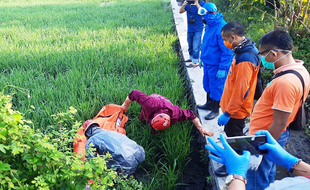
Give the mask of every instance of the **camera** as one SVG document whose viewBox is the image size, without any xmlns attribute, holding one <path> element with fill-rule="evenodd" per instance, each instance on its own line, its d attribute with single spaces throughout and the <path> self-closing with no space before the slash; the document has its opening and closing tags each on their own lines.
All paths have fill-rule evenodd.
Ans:
<svg viewBox="0 0 310 190">
<path fill-rule="evenodd" d="M 195 0 L 187 0 L 188 4 L 194 4 L 195 2 Z"/>
<path fill-rule="evenodd" d="M 195 21 L 194 17 L 190 16 L 189 20 L 188 18 L 188 23 L 191 24 L 195 23 Z"/>
<path fill-rule="evenodd" d="M 188 4 L 194 4 L 195 2 L 195 0 L 187 0 Z M 200 3 L 200 0 L 198 0 L 198 3 Z"/>
</svg>

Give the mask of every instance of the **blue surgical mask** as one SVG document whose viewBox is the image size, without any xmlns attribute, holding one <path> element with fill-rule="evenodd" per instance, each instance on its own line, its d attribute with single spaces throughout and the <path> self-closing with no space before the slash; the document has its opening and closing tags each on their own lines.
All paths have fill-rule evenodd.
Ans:
<svg viewBox="0 0 310 190">
<path fill-rule="evenodd" d="M 265 57 L 267 56 L 261 56 L 261 61 L 263 66 L 267 69 L 275 70 L 273 69 L 275 69 L 274 64 L 273 62 L 269 62 L 265 60 Z"/>
<path fill-rule="evenodd" d="M 270 51 L 264 56 L 261 56 L 261 61 L 263 66 L 267 69 L 269 69 L 274 70 L 275 68 L 274 63 L 278 61 L 286 56 L 292 52 L 290 51 L 286 54 L 281 57 L 275 61 L 274 62 L 270 62 L 266 61 L 266 60 L 265 58 L 269 55 Z M 276 50 L 279 51 L 285 51 L 283 50 Z"/>
</svg>

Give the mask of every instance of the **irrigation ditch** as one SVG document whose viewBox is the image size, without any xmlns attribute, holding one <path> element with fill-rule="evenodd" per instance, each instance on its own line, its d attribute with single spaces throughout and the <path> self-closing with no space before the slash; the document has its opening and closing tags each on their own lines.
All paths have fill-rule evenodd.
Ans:
<svg viewBox="0 0 310 190">
<path fill-rule="evenodd" d="M 205 143 L 205 138 L 203 138 L 195 126 L 191 133 L 192 140 L 191 141 L 190 150 L 189 161 L 184 169 L 182 176 L 177 182 L 178 185 L 176 189 L 179 190 L 203 190 L 212 189 L 212 184 L 211 182 L 212 176 L 210 176 L 208 166 L 208 158 L 204 147 Z M 190 107 L 190 109 L 194 111 L 197 116 L 196 103 L 194 97 L 193 90 L 189 76 L 187 72 L 187 68 L 185 66 L 182 52 L 182 48 L 178 39 L 174 44 L 174 50 L 178 57 L 179 67 L 180 74 L 183 79 L 183 84 L 185 88 L 187 96 L 188 103 Z"/>
</svg>

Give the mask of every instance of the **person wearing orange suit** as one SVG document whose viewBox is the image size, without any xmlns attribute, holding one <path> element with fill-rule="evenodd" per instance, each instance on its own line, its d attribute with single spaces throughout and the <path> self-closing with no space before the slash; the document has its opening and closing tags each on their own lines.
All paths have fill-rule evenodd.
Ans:
<svg viewBox="0 0 310 190">
<path fill-rule="evenodd" d="M 224 131 L 228 137 L 237 136 L 242 136 L 245 125 L 245 119 L 250 116 L 252 111 L 257 80 L 257 76 L 259 69 L 259 64 L 260 60 L 258 56 L 258 50 L 255 46 L 254 42 L 244 36 L 244 29 L 241 23 L 234 21 L 226 24 L 221 31 L 221 35 L 227 48 L 232 49 L 234 53 L 234 57 L 226 80 L 224 89 L 220 104 L 223 114 L 218 119 L 218 125 L 224 125 Z M 225 167 L 221 167 L 214 173 L 219 176 L 224 176 L 228 175 L 226 171 Z"/>
</svg>

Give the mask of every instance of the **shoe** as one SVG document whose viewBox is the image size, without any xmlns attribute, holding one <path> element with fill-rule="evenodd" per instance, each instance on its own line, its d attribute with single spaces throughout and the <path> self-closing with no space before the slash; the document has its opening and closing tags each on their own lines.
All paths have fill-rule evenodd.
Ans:
<svg viewBox="0 0 310 190">
<path fill-rule="evenodd" d="M 206 103 L 202 105 L 199 105 L 195 106 L 199 109 L 210 110 L 212 110 L 212 107 L 213 99 L 210 98 L 209 93 L 207 93 L 207 99 L 206 97 L 207 101 Z"/>
<path fill-rule="evenodd" d="M 191 63 L 190 64 L 185 66 L 188 68 L 196 68 L 198 65 L 199 64 Z"/>
<path fill-rule="evenodd" d="M 214 174 L 219 177 L 223 177 L 228 176 L 227 170 L 225 166 L 226 165 L 224 165 L 220 167 L 214 171 Z"/>
<path fill-rule="evenodd" d="M 211 120 L 218 116 L 219 114 L 219 101 L 217 101 L 213 100 L 212 108 L 211 112 L 207 115 L 205 117 L 206 120 Z"/>
<path fill-rule="evenodd" d="M 186 60 L 183 62 L 192 62 L 192 60 L 190 59 Z"/>
</svg>

